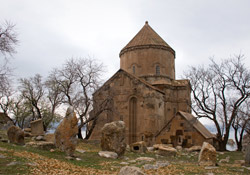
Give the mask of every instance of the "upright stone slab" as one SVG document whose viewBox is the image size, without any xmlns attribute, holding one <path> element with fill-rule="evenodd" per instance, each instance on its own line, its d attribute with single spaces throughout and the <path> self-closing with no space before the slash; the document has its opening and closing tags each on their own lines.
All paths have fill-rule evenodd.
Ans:
<svg viewBox="0 0 250 175">
<path fill-rule="evenodd" d="M 40 119 L 30 122 L 31 128 L 31 133 L 33 136 L 44 135 L 44 130 L 43 123 L 42 119 Z"/>
<path fill-rule="evenodd" d="M 247 147 L 246 145 L 245 159 L 245 164 L 246 166 L 250 166 L 250 145 L 248 145 Z"/>
<path fill-rule="evenodd" d="M 126 149 L 125 134 L 125 123 L 122 121 L 114 121 L 116 122 L 106 123 L 102 129 L 101 146 L 102 150 L 105 151 L 111 151 L 115 152 L 120 156 L 124 155 Z"/>
<path fill-rule="evenodd" d="M 245 154 L 247 146 L 250 145 L 250 134 L 246 133 L 243 138 L 242 145 L 242 152 L 244 152 Z"/>
<path fill-rule="evenodd" d="M 73 107 L 69 107 L 67 110 L 66 115 L 62 122 L 60 123 L 55 132 L 55 143 L 56 147 L 60 149 L 62 151 L 66 152 L 66 154 L 70 156 L 74 156 L 74 152 L 76 148 L 77 143 L 77 139 L 76 136 L 78 132 L 78 127 L 77 125 L 78 121 L 76 117 L 76 115 L 73 109 Z"/>
<path fill-rule="evenodd" d="M 24 144 L 24 131 L 20 128 L 16 126 L 12 126 L 8 128 L 7 132 L 8 138 L 11 143 L 20 144 Z"/>
<path fill-rule="evenodd" d="M 201 150 L 199 154 L 199 158 L 198 159 L 199 165 L 211 166 L 215 166 L 216 164 L 216 149 L 210 144 L 206 142 L 204 142 L 202 146 Z"/>
</svg>

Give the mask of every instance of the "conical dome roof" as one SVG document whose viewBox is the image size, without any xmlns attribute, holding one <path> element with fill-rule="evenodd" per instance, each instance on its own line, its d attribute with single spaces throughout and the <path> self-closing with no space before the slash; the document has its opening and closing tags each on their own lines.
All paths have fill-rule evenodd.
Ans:
<svg viewBox="0 0 250 175">
<path fill-rule="evenodd" d="M 146 20 L 144 27 L 143 25 L 143 27 L 128 44 L 121 50 L 120 55 L 120 56 L 124 53 L 128 51 L 136 49 L 149 48 L 155 48 L 167 50 L 171 52 L 175 55 L 175 51 L 156 33 L 150 26 Z"/>
</svg>

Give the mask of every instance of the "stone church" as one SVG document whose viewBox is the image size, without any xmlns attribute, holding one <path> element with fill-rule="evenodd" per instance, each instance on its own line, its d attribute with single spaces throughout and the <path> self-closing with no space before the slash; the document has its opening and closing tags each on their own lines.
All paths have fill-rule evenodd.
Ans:
<svg viewBox="0 0 250 175">
<path fill-rule="evenodd" d="M 175 146 L 180 145 L 184 147 L 189 147 L 195 145 L 200 145 L 205 141 L 212 142 L 214 136 L 191 114 L 191 108 L 190 85 L 189 80 L 175 80 L 175 52 L 150 26 L 147 21 L 142 28 L 135 36 L 120 52 L 120 69 L 93 94 L 94 102 L 94 111 L 98 108 L 99 103 L 109 97 L 112 97 L 112 110 L 101 113 L 96 122 L 96 125 L 90 139 L 99 140 L 101 136 L 101 129 L 105 123 L 120 120 L 124 121 L 126 125 L 126 142 L 129 144 L 140 141 L 145 141 L 148 147 L 156 143 L 172 144 Z"/>
</svg>

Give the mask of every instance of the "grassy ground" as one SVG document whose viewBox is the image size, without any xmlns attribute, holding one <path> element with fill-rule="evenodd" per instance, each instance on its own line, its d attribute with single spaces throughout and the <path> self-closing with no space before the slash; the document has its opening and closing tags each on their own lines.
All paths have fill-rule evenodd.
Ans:
<svg viewBox="0 0 250 175">
<path fill-rule="evenodd" d="M 229 163 L 224 163 L 214 168 L 208 169 L 211 167 L 198 166 L 197 162 L 198 158 L 198 153 L 188 153 L 180 152 L 176 157 L 165 157 L 159 156 L 153 153 L 137 154 L 130 152 L 126 152 L 124 158 L 114 160 L 103 158 L 98 156 L 98 151 L 100 151 L 99 145 L 95 144 L 86 143 L 82 141 L 79 141 L 77 148 L 87 151 L 83 153 L 76 152 L 76 156 L 82 160 L 67 160 L 65 154 L 57 150 L 52 152 L 48 150 L 43 150 L 36 148 L 29 147 L 0 142 L 0 174 L 7 174 L 5 175 L 14 174 L 117 174 L 122 166 L 126 166 L 119 163 L 126 162 L 130 166 L 134 166 L 141 167 L 143 171 L 149 174 L 185 174 L 185 175 L 214 173 L 215 174 L 250 174 L 250 170 L 234 163 L 235 160 L 244 160 L 242 152 L 225 152 L 222 154 L 218 154 L 218 161 L 229 156 L 230 158 Z M 152 157 L 156 159 L 156 161 L 169 161 L 170 165 L 166 167 L 160 168 L 157 170 L 144 170 L 143 166 L 146 162 L 131 161 L 139 157 Z M 2 155 L 6 158 L 1 158 Z M 15 164 L 13 166 L 9 163 Z"/>
</svg>

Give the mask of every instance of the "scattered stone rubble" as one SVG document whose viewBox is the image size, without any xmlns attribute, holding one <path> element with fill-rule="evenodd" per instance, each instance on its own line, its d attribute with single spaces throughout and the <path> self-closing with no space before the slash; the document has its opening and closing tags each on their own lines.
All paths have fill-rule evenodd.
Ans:
<svg viewBox="0 0 250 175">
<path fill-rule="evenodd" d="M 99 151 L 98 155 L 105 158 L 117 159 L 118 158 L 118 154 L 114 152 L 108 151 Z"/>
<path fill-rule="evenodd" d="M 221 163 L 229 163 L 230 159 L 230 157 L 228 156 L 224 159 L 222 159 L 218 162 Z"/>
<path fill-rule="evenodd" d="M 201 151 L 201 146 L 192 146 L 192 147 L 185 149 L 189 152 L 193 152 L 197 151 L 197 152 Z"/>
<path fill-rule="evenodd" d="M 40 141 L 38 142 L 30 142 L 26 143 L 26 146 L 34 147 L 45 150 L 50 150 L 54 148 L 55 148 L 55 144 L 52 142 Z"/>
<path fill-rule="evenodd" d="M 139 141 L 141 142 L 136 142 L 129 145 L 130 147 L 130 151 L 137 153 L 145 153 L 147 150 L 146 143 L 143 141 Z"/>
<path fill-rule="evenodd" d="M 162 156 L 175 156 L 177 153 L 177 149 L 173 148 L 172 145 L 168 144 L 156 144 L 152 146 L 154 147 L 153 148 L 156 150 L 157 154 L 161 155 Z"/>
<path fill-rule="evenodd" d="M 121 168 L 119 173 L 117 174 L 120 175 L 146 175 L 140 168 L 133 166 L 125 166 Z"/>
</svg>

